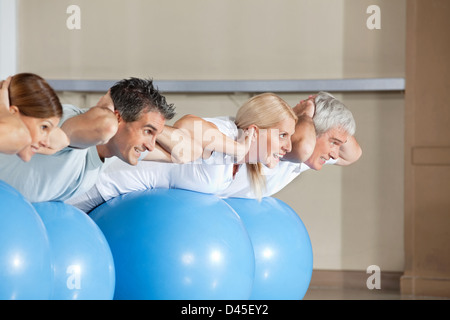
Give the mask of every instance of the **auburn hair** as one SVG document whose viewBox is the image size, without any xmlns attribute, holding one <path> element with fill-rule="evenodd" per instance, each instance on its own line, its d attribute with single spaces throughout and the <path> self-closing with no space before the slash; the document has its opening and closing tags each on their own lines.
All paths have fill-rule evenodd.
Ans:
<svg viewBox="0 0 450 320">
<path fill-rule="evenodd" d="M 62 106 L 58 96 L 48 83 L 41 77 L 32 73 L 19 73 L 12 77 L 9 88 L 9 98 L 11 106 L 16 106 L 21 114 L 30 117 L 45 119 L 46 118 L 56 117 L 61 118 L 63 114 Z"/>
</svg>

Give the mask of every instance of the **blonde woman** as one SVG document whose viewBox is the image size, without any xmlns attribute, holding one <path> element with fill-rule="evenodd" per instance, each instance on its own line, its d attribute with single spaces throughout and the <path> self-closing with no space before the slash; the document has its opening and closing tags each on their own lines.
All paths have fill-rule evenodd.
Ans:
<svg viewBox="0 0 450 320">
<path fill-rule="evenodd" d="M 156 188 L 179 188 L 200 192 L 216 194 L 227 188 L 242 165 L 247 167 L 248 176 L 255 194 L 262 194 L 265 187 L 265 178 L 261 171 L 263 167 L 274 168 L 283 156 L 291 150 L 291 137 L 294 133 L 297 118 L 291 107 L 280 97 L 272 93 L 264 93 L 251 98 L 239 109 L 235 117 L 202 118 L 192 115 L 186 115 L 175 123 L 174 127 L 185 130 L 190 133 L 191 137 L 202 146 L 200 155 L 196 155 L 199 159 L 191 163 L 185 164 L 163 163 L 140 163 L 135 167 L 131 167 L 121 162 L 117 161 L 101 174 L 96 186 L 87 193 L 76 198 L 68 199 L 68 203 L 74 205 L 87 213 L 103 202 L 122 194 L 140 190 Z"/>
</svg>

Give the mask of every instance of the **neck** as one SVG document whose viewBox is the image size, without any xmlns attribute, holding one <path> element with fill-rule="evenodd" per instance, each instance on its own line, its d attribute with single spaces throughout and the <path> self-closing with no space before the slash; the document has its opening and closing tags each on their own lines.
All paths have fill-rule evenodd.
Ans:
<svg viewBox="0 0 450 320">
<path fill-rule="evenodd" d="M 99 156 L 102 162 L 104 162 L 106 158 L 109 158 L 113 156 L 113 155 L 110 151 L 106 144 L 104 145 L 97 145 L 96 148 Z"/>
</svg>

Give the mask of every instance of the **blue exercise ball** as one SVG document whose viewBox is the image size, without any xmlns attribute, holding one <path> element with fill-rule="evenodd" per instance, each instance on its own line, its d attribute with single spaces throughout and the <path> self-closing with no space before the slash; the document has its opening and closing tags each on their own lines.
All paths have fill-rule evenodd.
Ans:
<svg viewBox="0 0 450 320">
<path fill-rule="evenodd" d="M 308 233 L 303 223 L 295 211 L 282 201 L 273 197 L 268 197 L 259 202 L 253 199 L 230 198 L 225 200 L 240 216 L 249 234 L 253 245 L 255 256 L 255 277 L 251 299 L 256 300 L 298 300 L 303 298 L 308 289 L 312 273 L 313 263 L 312 247 Z"/>
<path fill-rule="evenodd" d="M 115 282 L 115 274 L 114 263 L 110 248 L 103 234 L 96 224 L 88 215 L 76 208 L 62 202 L 43 202 L 33 204 L 36 210 L 42 219 L 47 230 L 52 258 L 54 278 L 53 283 L 53 291 L 50 298 L 54 300 L 111 300 L 114 294 Z"/>
<path fill-rule="evenodd" d="M 144 191 L 139 191 L 120 196 L 109 201 L 92 211 L 90 215 L 103 231 L 110 245 L 114 258 L 116 269 L 116 286 L 115 299 L 184 300 L 210 299 L 215 300 L 225 299 L 230 300 L 249 299 L 254 276 L 254 256 L 251 242 L 239 216 L 222 200 L 216 196 L 178 189 L 153 189 Z"/>
<path fill-rule="evenodd" d="M 18 191 L 2 181 L 0 182 L 0 300 L 12 299 L 29 300 L 45 300 L 50 298 L 52 278 L 50 248 L 46 230 L 41 219 L 32 206 Z"/>
</svg>

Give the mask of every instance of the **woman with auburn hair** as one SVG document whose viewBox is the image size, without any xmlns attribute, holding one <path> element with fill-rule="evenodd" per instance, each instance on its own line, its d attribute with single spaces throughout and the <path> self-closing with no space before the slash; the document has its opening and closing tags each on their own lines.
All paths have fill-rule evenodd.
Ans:
<svg viewBox="0 0 450 320">
<path fill-rule="evenodd" d="M 291 137 L 294 133 L 297 117 L 290 106 L 278 96 L 272 93 L 264 93 L 251 98 L 239 109 L 235 117 L 200 118 L 193 115 L 186 115 L 176 122 L 173 127 L 187 131 L 196 143 L 201 146 L 198 151 L 202 152 L 194 157 L 195 161 L 186 164 L 168 163 L 139 163 L 136 167 L 131 167 L 120 161 L 116 161 L 101 174 L 95 186 L 86 193 L 65 201 L 88 213 L 97 206 L 106 201 L 119 195 L 139 190 L 158 188 L 176 188 L 214 194 L 221 192 L 232 182 L 241 165 L 246 165 L 249 179 L 256 194 L 261 194 L 265 187 L 265 178 L 261 171 L 263 167 L 274 168 L 284 155 L 291 150 Z M 178 151 L 175 145 L 173 152 Z"/>
<path fill-rule="evenodd" d="M 58 126 L 59 121 L 63 113 L 61 104 L 57 95 L 47 82 L 39 76 L 31 73 L 19 73 L 1 82 L 0 93 L 0 153 L 15 154 L 20 157 L 23 161 L 28 162 L 35 153 L 51 154 L 65 147 L 69 144 L 68 138 Z"/>
</svg>

